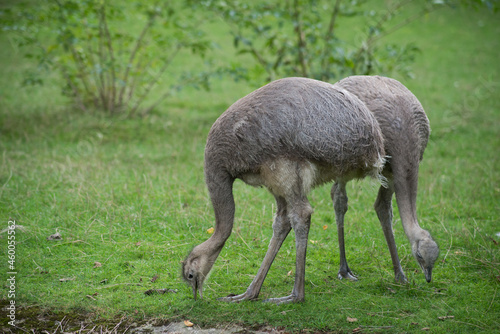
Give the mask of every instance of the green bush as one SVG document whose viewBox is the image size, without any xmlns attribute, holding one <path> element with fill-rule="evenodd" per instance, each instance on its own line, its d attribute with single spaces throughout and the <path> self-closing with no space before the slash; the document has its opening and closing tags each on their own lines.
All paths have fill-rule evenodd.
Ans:
<svg viewBox="0 0 500 334">
<path fill-rule="evenodd" d="M 317 0 L 265 1 L 215 0 L 191 1 L 194 7 L 201 7 L 221 18 L 228 25 L 233 36 L 234 46 L 239 54 L 250 54 L 259 65 L 253 69 L 258 78 L 262 72 L 266 74 L 268 80 L 289 76 L 301 76 L 327 81 L 336 81 L 350 75 L 361 74 L 365 75 L 376 74 L 392 75 L 396 73 L 408 77 L 412 77 L 411 66 L 420 50 L 414 43 L 391 44 L 381 42 L 385 37 L 427 14 L 443 7 L 465 5 L 471 7 L 486 6 L 494 11 L 497 7 L 497 1 L 477 0 L 472 1 L 460 0 L 434 0 L 418 1 L 404 0 L 388 1 L 384 4 L 370 4 L 371 8 L 367 10 L 365 4 L 366 0 L 335 1 Z M 337 34 L 338 22 L 340 17 L 349 18 L 349 24 L 361 27 L 361 33 L 353 39 Z"/>
<path fill-rule="evenodd" d="M 90 109 L 106 111 L 112 114 L 146 114 L 173 92 L 187 85 L 208 86 L 208 73 L 203 72 L 191 73 L 177 69 L 173 65 L 175 58 L 187 51 L 201 59 L 211 46 L 204 33 L 197 28 L 198 21 L 189 10 L 181 6 L 175 6 L 166 1 L 153 4 L 139 2 L 129 3 L 92 0 L 75 0 L 65 1 L 45 1 L 36 5 L 19 5 L 2 11 L 3 30 L 17 33 L 14 40 L 23 51 L 25 56 L 36 61 L 38 66 L 25 74 L 24 85 L 43 84 L 47 74 L 55 70 L 62 78 L 62 88 L 63 94 L 70 97 L 80 109 L 86 111 Z M 166 81 L 169 88 L 155 94 L 151 94 L 161 83 L 163 87 Z"/>
<path fill-rule="evenodd" d="M 260 66 L 258 70 L 265 72 L 269 80 L 285 76 L 298 76 L 309 77 L 327 81 L 339 79 L 349 75 L 358 74 L 387 73 L 393 70 L 411 76 L 409 65 L 419 50 L 416 46 L 410 43 L 403 45 L 380 45 L 379 40 L 412 21 L 442 6 L 431 0 L 418 5 L 414 16 L 401 17 L 400 11 L 411 1 L 394 1 L 388 8 L 366 11 L 361 8 L 364 1 L 344 1 L 300 0 L 273 2 L 253 2 L 234 0 L 229 1 L 207 0 L 195 4 L 214 12 L 230 26 L 234 41 L 234 46 L 239 54 L 250 54 Z M 338 17 L 361 18 L 367 20 L 363 25 L 363 34 L 359 36 L 356 41 L 341 38 L 337 33 Z"/>
</svg>

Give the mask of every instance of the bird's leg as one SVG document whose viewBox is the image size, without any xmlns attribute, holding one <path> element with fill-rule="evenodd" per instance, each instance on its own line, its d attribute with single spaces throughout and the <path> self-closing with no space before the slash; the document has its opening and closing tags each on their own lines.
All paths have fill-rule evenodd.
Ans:
<svg viewBox="0 0 500 334">
<path fill-rule="evenodd" d="M 394 189 L 391 181 L 387 188 L 381 186 L 374 206 L 381 224 L 387 243 L 390 253 L 393 265 L 395 276 L 395 280 L 401 283 L 406 283 L 407 279 L 401 266 L 394 237 L 392 224 L 393 220 L 392 199 Z"/>
<path fill-rule="evenodd" d="M 346 258 L 345 248 L 344 233 L 344 216 L 348 209 L 348 199 L 345 187 L 347 183 L 343 182 L 336 182 L 333 186 L 331 192 L 331 196 L 333 201 L 335 213 L 337 228 L 339 245 L 340 261 L 340 266 L 338 274 L 338 278 L 342 279 L 346 278 L 353 281 L 357 281 L 357 279 L 352 272 L 349 267 Z"/>
<path fill-rule="evenodd" d="M 244 300 L 256 300 L 266 276 L 281 246 L 291 229 L 290 221 L 287 215 L 286 202 L 283 197 L 276 197 L 277 209 L 276 216 L 273 225 L 273 234 L 266 255 L 257 274 L 248 288 L 245 293 L 239 295 L 227 297 L 219 298 L 219 300 L 229 302 L 236 302 Z"/>
<path fill-rule="evenodd" d="M 296 238 L 296 269 L 294 287 L 291 295 L 279 298 L 271 298 L 264 301 L 279 304 L 304 301 L 305 295 L 305 265 L 307 246 L 308 235 L 310 226 L 311 216 L 313 211 L 306 197 L 301 198 L 293 201 L 287 201 L 288 206 L 287 209 L 290 222 L 294 230 Z"/>
</svg>

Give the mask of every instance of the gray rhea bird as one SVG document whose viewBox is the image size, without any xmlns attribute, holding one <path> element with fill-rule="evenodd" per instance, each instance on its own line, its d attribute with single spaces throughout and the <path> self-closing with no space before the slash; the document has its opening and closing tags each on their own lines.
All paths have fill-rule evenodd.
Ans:
<svg viewBox="0 0 500 334">
<path fill-rule="evenodd" d="M 296 266 L 294 286 L 291 295 L 267 300 L 276 303 L 298 302 L 304 299 L 305 262 L 308 235 L 312 210 L 307 195 L 311 188 L 336 179 L 338 185 L 355 178 L 362 178 L 369 175 L 382 180 L 381 172 L 383 168 L 385 153 L 382 133 L 374 116 L 356 96 L 343 89 L 324 82 L 303 78 L 287 78 L 271 82 L 237 101 L 224 112 L 213 125 L 208 136 L 205 152 L 205 178 L 215 214 L 215 231 L 209 239 L 195 247 L 183 262 L 182 274 L 185 280 L 191 284 L 195 298 L 198 291 L 202 298 L 203 283 L 233 229 L 235 207 L 232 190 L 235 179 L 240 179 L 249 185 L 266 187 L 275 197 L 277 209 L 273 225 L 273 235 L 259 271 L 246 291 L 240 295 L 222 298 L 226 301 L 252 300 L 257 298 L 268 271 L 280 247 L 293 227 L 296 239 Z"/>
<path fill-rule="evenodd" d="M 395 192 L 398 207 L 404 231 L 410 241 L 413 255 L 423 270 L 427 282 L 431 281 L 432 270 L 439 253 L 438 246 L 429 233 L 420 227 L 417 220 L 416 205 L 419 164 L 422 159 L 430 134 L 429 122 L 422 106 L 416 97 L 399 81 L 389 78 L 377 76 L 351 76 L 338 82 L 333 86 L 345 89 L 358 97 L 368 108 L 376 118 L 384 138 L 384 148 L 387 156 L 387 160 L 382 173 L 388 181 L 387 185 L 381 186 L 374 206 L 381 224 L 391 256 L 396 280 L 400 282 L 408 281 L 400 265 L 392 228 L 392 197 Z M 348 206 L 344 180 L 338 180 L 332 190 L 332 197 L 336 216 L 340 253 L 340 269 L 337 277 L 356 280 L 347 263 L 344 244 L 344 217 Z"/>
</svg>

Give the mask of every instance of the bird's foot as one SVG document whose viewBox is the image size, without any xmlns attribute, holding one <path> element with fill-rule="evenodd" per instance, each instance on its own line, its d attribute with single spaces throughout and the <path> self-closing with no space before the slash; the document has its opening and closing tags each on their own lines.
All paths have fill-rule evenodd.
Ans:
<svg viewBox="0 0 500 334">
<path fill-rule="evenodd" d="M 408 281 L 404 273 L 402 271 L 400 272 L 396 272 L 395 275 L 395 281 L 401 284 L 407 284 L 408 282 Z"/>
<path fill-rule="evenodd" d="M 304 297 L 300 298 L 299 297 L 292 294 L 292 295 L 287 296 L 278 298 L 270 298 L 263 301 L 264 302 L 269 303 L 273 303 L 277 305 L 292 303 L 300 302 L 304 301 Z"/>
<path fill-rule="evenodd" d="M 345 270 L 339 270 L 337 278 L 341 280 L 343 279 L 347 279 L 351 281 L 356 281 L 358 280 L 351 271 L 352 270 L 349 269 Z"/>
<path fill-rule="evenodd" d="M 239 295 L 229 295 L 225 297 L 218 298 L 219 301 L 228 302 L 238 302 L 246 300 L 256 300 L 258 296 L 259 295 L 254 295 L 247 292 L 244 293 Z"/>
</svg>

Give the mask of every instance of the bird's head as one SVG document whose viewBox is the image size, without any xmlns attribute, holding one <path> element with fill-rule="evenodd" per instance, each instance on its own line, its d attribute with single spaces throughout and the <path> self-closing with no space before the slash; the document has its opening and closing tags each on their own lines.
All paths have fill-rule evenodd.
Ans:
<svg viewBox="0 0 500 334">
<path fill-rule="evenodd" d="M 416 241 L 412 246 L 412 253 L 422 269 L 425 275 L 426 281 L 430 283 L 432 276 L 432 271 L 434 264 L 437 259 L 439 255 L 439 248 L 436 242 L 432 239 L 428 233 L 426 233 L 426 236 Z"/>
<path fill-rule="evenodd" d="M 185 281 L 192 286 L 194 298 L 196 300 L 198 292 L 201 300 L 203 297 L 203 284 L 209 273 L 219 253 L 212 254 L 205 249 L 202 245 L 196 246 L 182 263 L 182 275 Z"/>
</svg>

